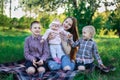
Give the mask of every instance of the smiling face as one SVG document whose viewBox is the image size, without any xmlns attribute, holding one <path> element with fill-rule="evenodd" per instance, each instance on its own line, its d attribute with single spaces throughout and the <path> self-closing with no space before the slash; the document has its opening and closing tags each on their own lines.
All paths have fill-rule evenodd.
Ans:
<svg viewBox="0 0 120 80">
<path fill-rule="evenodd" d="M 30 29 L 32 33 L 35 37 L 39 35 L 41 30 L 40 25 L 39 23 L 34 23 L 31 25 L 31 29 Z"/>
<path fill-rule="evenodd" d="M 71 18 L 67 18 L 63 23 L 63 26 L 64 30 L 67 30 L 71 28 L 73 23 L 72 19 Z"/>
</svg>

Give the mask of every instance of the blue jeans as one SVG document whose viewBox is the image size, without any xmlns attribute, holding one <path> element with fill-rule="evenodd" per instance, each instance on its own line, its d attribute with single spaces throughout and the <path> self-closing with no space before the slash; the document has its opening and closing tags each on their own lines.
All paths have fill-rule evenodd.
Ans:
<svg viewBox="0 0 120 80">
<path fill-rule="evenodd" d="M 75 68 L 75 63 L 71 61 L 69 56 L 67 55 L 66 55 L 62 56 L 61 60 L 62 58 L 62 63 L 60 64 L 56 62 L 53 60 L 49 60 L 48 62 L 48 66 L 50 70 L 58 70 L 62 68 L 62 69 L 66 66 L 70 66 L 71 70 L 74 70 Z"/>
<path fill-rule="evenodd" d="M 62 65 L 61 63 L 62 69 L 66 66 L 70 66 L 71 70 L 74 70 L 75 68 L 75 63 L 71 61 L 69 56 L 68 55 L 64 55 L 62 58 Z"/>
<path fill-rule="evenodd" d="M 57 70 L 61 69 L 61 64 L 60 64 L 53 60 L 49 60 L 48 63 L 48 68 L 53 71 L 53 70 Z"/>
</svg>

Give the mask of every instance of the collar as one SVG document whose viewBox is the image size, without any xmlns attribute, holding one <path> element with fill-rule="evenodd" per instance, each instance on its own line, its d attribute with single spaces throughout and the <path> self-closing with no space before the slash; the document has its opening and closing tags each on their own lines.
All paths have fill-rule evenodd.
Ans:
<svg viewBox="0 0 120 80">
<path fill-rule="evenodd" d="M 32 39 L 36 40 L 40 40 L 40 35 L 37 36 L 39 37 L 35 37 L 34 35 L 32 35 Z"/>
<path fill-rule="evenodd" d="M 81 38 L 85 41 L 93 41 L 93 39 L 85 39 Z"/>
</svg>

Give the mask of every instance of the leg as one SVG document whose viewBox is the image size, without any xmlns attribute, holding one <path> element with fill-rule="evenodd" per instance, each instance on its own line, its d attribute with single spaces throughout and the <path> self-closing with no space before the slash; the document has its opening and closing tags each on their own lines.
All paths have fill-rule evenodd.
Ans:
<svg viewBox="0 0 120 80">
<path fill-rule="evenodd" d="M 26 70 L 27 73 L 30 74 L 34 74 L 36 71 L 34 67 L 28 67 Z"/>
<path fill-rule="evenodd" d="M 83 71 L 85 70 L 85 66 L 81 65 L 79 65 L 78 68 L 78 70 Z"/>
<path fill-rule="evenodd" d="M 54 45 L 50 45 L 50 51 L 52 58 L 56 58 L 57 57 L 56 54 L 56 47 Z"/>
<path fill-rule="evenodd" d="M 64 51 L 63 50 L 61 45 L 58 45 L 57 48 L 57 56 L 60 60 L 64 54 L 65 55 Z"/>
<path fill-rule="evenodd" d="M 37 70 L 39 73 L 44 73 L 45 72 L 45 68 L 42 66 L 40 67 L 38 67 Z"/>
<path fill-rule="evenodd" d="M 36 70 L 31 61 L 27 60 L 25 62 L 26 72 L 29 74 L 33 74 L 37 71 Z"/>
<path fill-rule="evenodd" d="M 93 63 L 85 64 L 86 69 L 91 70 L 89 71 L 93 71 L 95 67 L 94 63 L 92 62 Z"/>
<path fill-rule="evenodd" d="M 75 66 L 75 63 L 71 61 L 69 56 L 68 55 L 64 55 L 62 58 L 62 69 L 65 70 L 74 70 Z"/>
<path fill-rule="evenodd" d="M 82 71 L 84 71 L 86 69 L 83 63 L 77 62 L 76 64 L 77 70 Z"/>
<path fill-rule="evenodd" d="M 59 64 L 56 62 L 52 60 L 48 61 L 48 66 L 50 70 L 59 70 L 61 68 L 61 64 Z"/>
</svg>

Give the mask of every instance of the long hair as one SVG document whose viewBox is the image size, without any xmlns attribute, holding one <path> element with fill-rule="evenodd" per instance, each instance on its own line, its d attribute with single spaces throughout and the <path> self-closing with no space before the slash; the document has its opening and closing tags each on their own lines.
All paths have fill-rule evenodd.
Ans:
<svg viewBox="0 0 120 80">
<path fill-rule="evenodd" d="M 72 17 L 67 17 L 64 21 L 69 18 L 72 19 L 73 23 L 71 28 L 66 31 L 70 32 L 73 36 L 73 41 L 74 41 L 78 40 L 79 36 L 78 33 L 77 22 L 76 18 Z M 70 58 L 73 60 L 75 60 L 77 51 L 78 50 L 77 47 L 75 48 L 71 48 L 70 54 Z"/>
</svg>

